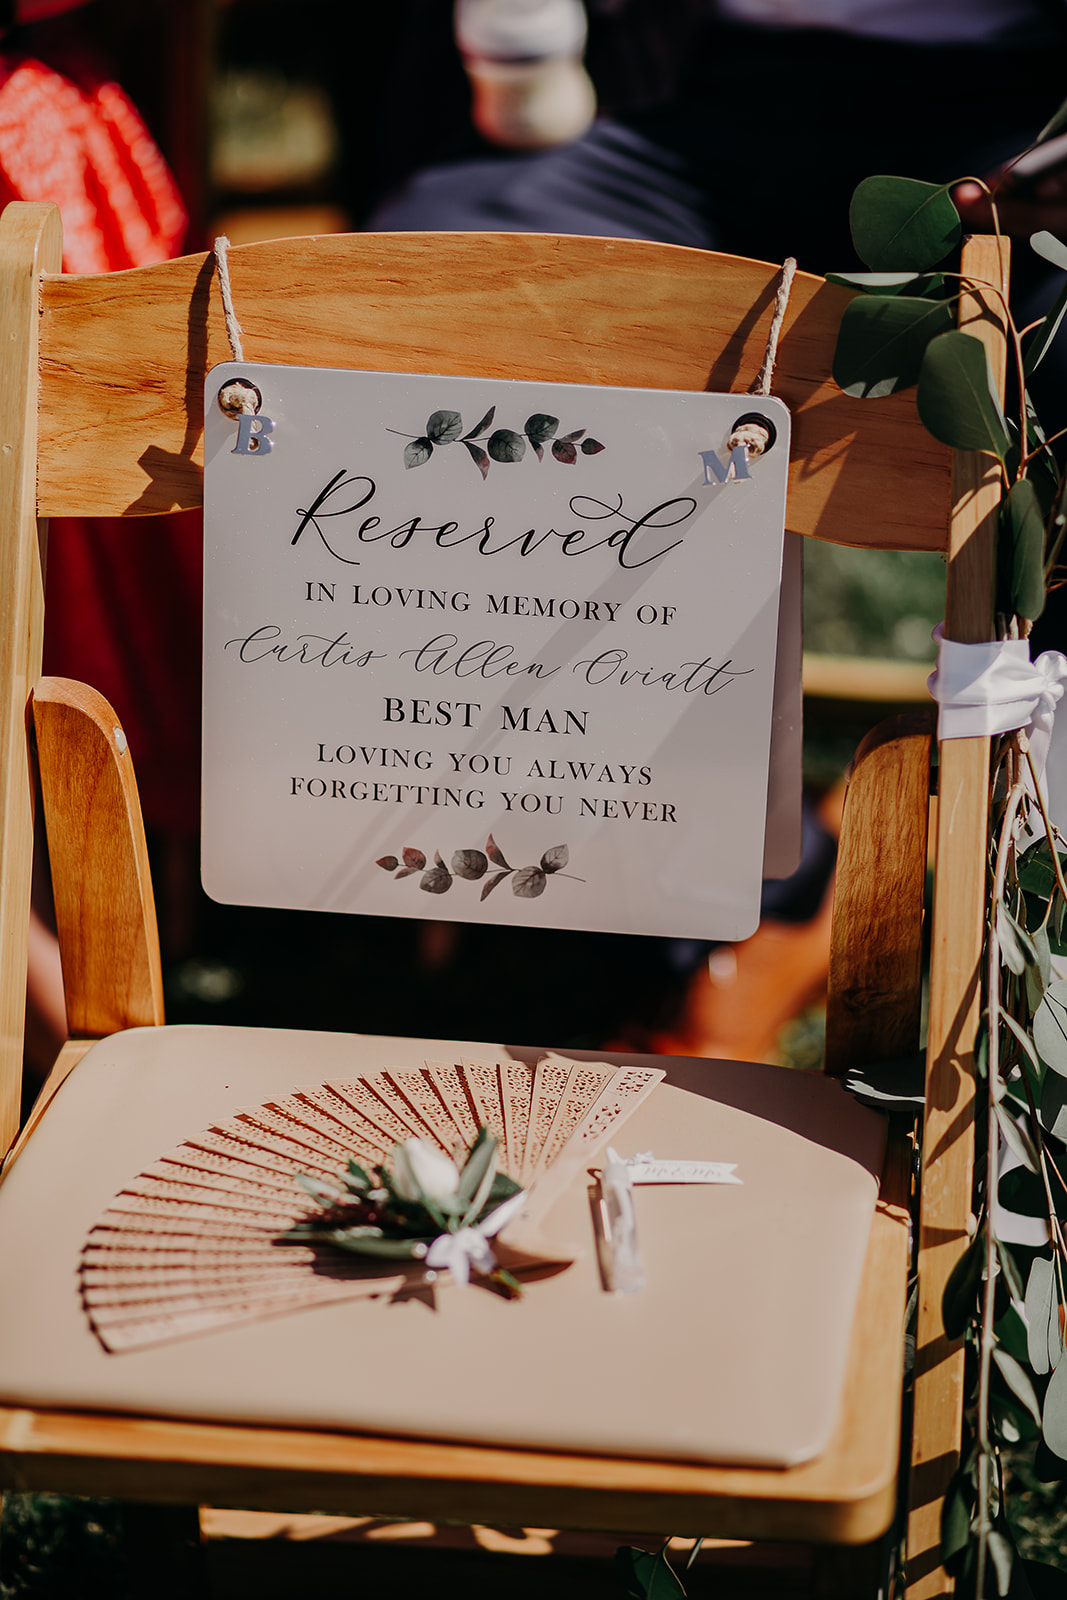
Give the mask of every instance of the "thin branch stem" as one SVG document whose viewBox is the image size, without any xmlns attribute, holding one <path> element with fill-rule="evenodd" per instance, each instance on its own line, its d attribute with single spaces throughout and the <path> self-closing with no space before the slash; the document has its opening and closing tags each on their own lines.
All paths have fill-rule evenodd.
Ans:
<svg viewBox="0 0 1067 1600">
<path fill-rule="evenodd" d="M 1004 892 L 1014 821 L 1026 791 L 1020 773 L 1013 772 L 999 831 L 992 898 L 988 960 L 989 1051 L 988 1064 L 987 1139 L 988 1189 L 990 1200 L 986 1213 L 986 1270 L 983 1294 L 979 1352 L 978 1428 L 979 1456 L 979 1513 L 976 1567 L 976 1595 L 983 1600 L 988 1551 L 989 1464 L 992 1451 L 989 1428 L 989 1414 L 996 1276 L 996 1243 L 993 1203 L 996 1195 L 999 1128 L 996 1112 L 1000 1074 L 1000 949 L 995 920 Z"/>
</svg>

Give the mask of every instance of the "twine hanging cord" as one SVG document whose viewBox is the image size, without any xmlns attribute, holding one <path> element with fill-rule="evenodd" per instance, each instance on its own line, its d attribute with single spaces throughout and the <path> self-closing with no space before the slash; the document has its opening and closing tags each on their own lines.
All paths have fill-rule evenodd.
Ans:
<svg viewBox="0 0 1067 1600">
<path fill-rule="evenodd" d="M 228 260 L 229 240 L 225 235 L 215 238 L 214 251 L 225 322 L 232 358 L 236 362 L 244 362 L 242 330 L 234 309 Z M 217 397 L 219 406 L 226 416 L 233 418 L 243 415 L 256 415 L 262 406 L 262 397 L 257 387 L 245 379 L 235 379 L 222 386 Z"/>
<path fill-rule="evenodd" d="M 748 391 L 751 395 L 768 396 L 771 392 L 779 337 L 788 305 L 791 287 L 797 267 L 795 258 L 787 258 L 781 269 L 763 361 Z M 234 309 L 228 260 L 229 238 L 217 236 L 214 248 L 226 328 L 233 360 L 243 362 L 242 330 Z M 743 446 L 749 456 L 758 457 L 774 444 L 775 431 L 768 421 L 754 416 L 746 416 L 738 420 L 727 442 L 728 450 Z M 256 414 L 262 401 L 257 389 L 245 380 L 239 379 L 223 386 L 218 397 L 219 406 L 227 415 Z"/>
<path fill-rule="evenodd" d="M 788 305 L 792 283 L 797 269 L 796 259 L 790 257 L 785 260 L 781 268 L 763 360 L 756 376 L 748 390 L 749 395 L 770 396 L 779 339 Z M 775 431 L 769 421 L 753 415 L 746 415 L 736 423 L 727 441 L 727 450 L 743 447 L 749 457 L 759 457 L 774 444 Z"/>
</svg>

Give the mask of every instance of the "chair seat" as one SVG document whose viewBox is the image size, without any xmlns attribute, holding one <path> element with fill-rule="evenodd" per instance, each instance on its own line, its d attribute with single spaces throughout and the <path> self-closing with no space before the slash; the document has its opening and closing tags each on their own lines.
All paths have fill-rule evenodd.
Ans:
<svg viewBox="0 0 1067 1600">
<path fill-rule="evenodd" d="M 385 1298 L 322 1306 L 141 1350 L 108 1355 L 92 1333 L 77 1290 L 77 1266 L 86 1235 L 119 1190 L 146 1166 L 211 1123 L 295 1087 L 387 1066 L 419 1066 L 426 1059 L 501 1058 L 502 1046 L 248 1029 L 180 1027 L 130 1030 L 97 1043 L 66 1081 L 0 1188 L 0 1272 L 9 1286 L 0 1309 L 0 1399 L 12 1405 L 132 1413 L 300 1428 L 324 1428 L 603 1455 L 785 1467 L 823 1453 L 839 1420 L 851 1331 L 882 1163 L 884 1124 L 823 1077 L 744 1063 L 611 1056 L 621 1064 L 663 1066 L 668 1077 L 618 1132 L 619 1152 L 736 1161 L 743 1186 L 659 1186 L 638 1191 L 638 1218 L 649 1286 L 636 1296 L 608 1296 L 599 1285 L 585 1174 L 571 1182 L 545 1218 L 545 1232 L 576 1244 L 580 1257 L 566 1270 L 531 1284 L 519 1304 L 445 1284 L 431 1297 Z M 537 1051 L 508 1052 L 532 1062 Z"/>
</svg>

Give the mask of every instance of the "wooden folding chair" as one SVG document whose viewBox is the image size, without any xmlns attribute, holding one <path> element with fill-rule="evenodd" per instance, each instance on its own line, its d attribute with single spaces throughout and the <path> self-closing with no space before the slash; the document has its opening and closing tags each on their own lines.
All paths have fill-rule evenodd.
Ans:
<svg viewBox="0 0 1067 1600">
<path fill-rule="evenodd" d="M 2 668 L 0 1150 L 16 1136 L 32 832 L 33 712 L 71 1035 L 4 1173 L 34 1160 L 35 1132 L 63 1110 L 58 1090 L 96 1040 L 124 1029 L 162 1027 L 162 994 L 151 885 L 129 757 L 110 708 L 89 688 L 40 677 L 43 592 L 38 518 L 71 513 L 148 515 L 200 504 L 203 374 L 228 355 L 213 259 L 202 255 L 105 277 L 61 276 L 58 212 L 44 205 L 12 204 L 0 222 L 0 571 Z M 814 1461 L 774 1470 L 430 1442 L 415 1439 L 64 1410 L 22 1402 L 0 1407 L 0 1485 L 144 1499 L 387 1514 L 441 1520 L 720 1535 L 871 1547 L 891 1524 L 897 1500 L 903 1318 L 908 1251 L 909 1151 L 893 1143 L 870 1238 L 840 1420 L 828 1449 Z M 262 361 L 744 393 L 762 358 L 776 267 L 650 243 L 540 236 L 409 235 L 311 238 L 243 247 L 230 256 L 249 353 Z M 779 348 L 776 389 L 794 415 L 787 526 L 797 532 L 859 545 L 949 553 L 948 633 L 963 639 L 989 635 L 991 489 L 981 457 L 960 460 L 952 511 L 949 456 L 919 426 L 909 394 L 870 405 L 841 395 L 828 376 L 845 292 L 798 273 Z M 980 740 L 942 751 L 930 1034 L 931 1086 L 924 1193 L 911 1574 L 917 1594 L 940 1592 L 936 1508 L 959 1438 L 960 1356 L 937 1334 L 940 1287 L 964 1243 L 969 1197 L 969 1105 L 982 917 L 986 760 Z M 899 724 L 866 740 L 852 775 L 841 842 L 827 1028 L 828 1073 L 918 1048 L 922 890 L 925 870 L 929 734 Z M 997 323 L 977 293 L 963 314 L 996 350 Z M 987 277 L 994 261 L 984 241 L 969 244 L 965 271 Z"/>
</svg>

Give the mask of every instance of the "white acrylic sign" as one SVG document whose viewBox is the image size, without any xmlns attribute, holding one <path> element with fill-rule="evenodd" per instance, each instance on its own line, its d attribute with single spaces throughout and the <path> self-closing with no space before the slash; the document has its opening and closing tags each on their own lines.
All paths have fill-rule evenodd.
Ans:
<svg viewBox="0 0 1067 1600">
<path fill-rule="evenodd" d="M 778 400 L 737 396 L 225 363 L 208 375 L 205 410 L 205 568 L 203 878 L 207 891 L 222 902 L 699 938 L 741 939 L 758 924 L 789 440 L 789 414 Z M 739 417 L 764 415 L 777 433 L 771 450 L 748 463 L 725 445 Z M 219 410 L 219 388 L 241 377 L 262 394 L 259 416 L 239 422 Z"/>
</svg>

